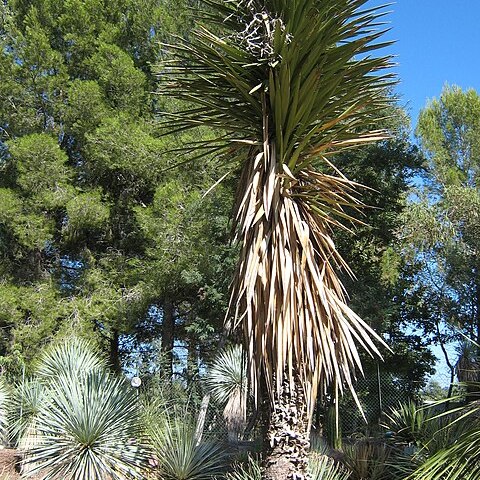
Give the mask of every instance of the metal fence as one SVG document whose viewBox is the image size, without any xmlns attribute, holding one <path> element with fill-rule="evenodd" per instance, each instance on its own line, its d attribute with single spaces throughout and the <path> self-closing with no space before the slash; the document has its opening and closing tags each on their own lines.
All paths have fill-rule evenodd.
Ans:
<svg viewBox="0 0 480 480">
<path fill-rule="evenodd" d="M 352 437 L 375 436 L 383 432 L 382 422 L 385 414 L 402 403 L 412 399 L 412 396 L 405 387 L 401 379 L 396 377 L 391 374 L 378 372 L 377 375 L 361 379 L 357 383 L 355 389 L 357 393 L 358 399 L 363 411 L 363 415 L 350 392 L 345 394 L 340 403 L 339 411 L 341 426 L 341 433 L 343 437 Z"/>
<path fill-rule="evenodd" d="M 402 379 L 396 377 L 391 374 L 378 372 L 378 374 L 357 380 L 355 387 L 359 402 L 362 408 L 363 415 L 350 392 L 345 392 L 339 403 L 340 435 L 345 438 L 368 437 L 383 435 L 384 431 L 382 425 L 385 414 L 402 403 L 412 399 Z M 204 434 L 222 440 L 226 440 L 228 431 L 226 423 L 223 417 L 223 409 L 212 401 L 209 405 L 206 416 Z M 329 405 L 324 405 L 321 409 L 320 415 L 316 416 L 318 424 L 317 432 L 328 435 L 328 429 L 332 427 L 328 419 Z M 253 441 L 257 439 L 258 431 L 252 431 L 247 440 Z"/>
</svg>

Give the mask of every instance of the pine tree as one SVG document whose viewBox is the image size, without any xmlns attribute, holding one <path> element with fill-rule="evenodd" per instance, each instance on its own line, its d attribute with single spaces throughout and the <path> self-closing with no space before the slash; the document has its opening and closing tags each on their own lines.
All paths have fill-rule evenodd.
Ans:
<svg viewBox="0 0 480 480">
<path fill-rule="evenodd" d="M 178 160 L 174 154 L 164 153 L 183 142 L 180 135 L 159 138 L 155 121 L 159 104 L 152 67 L 162 56 L 159 40 L 174 32 L 185 36 L 189 24 L 183 24 L 185 3 L 155 0 L 107 2 L 95 0 L 30 1 L 14 0 L 2 4 L 0 34 L 0 221 L 0 321 L 3 333 L 0 356 L 12 375 L 29 366 L 43 346 L 72 329 L 94 339 L 110 356 L 111 366 L 118 371 L 131 350 L 151 349 L 152 341 L 163 334 L 164 349 L 171 350 L 174 338 L 183 337 L 192 344 L 220 329 L 218 290 L 208 286 L 220 281 L 218 262 L 225 259 L 212 259 L 213 243 L 223 244 L 228 198 L 215 193 L 202 199 L 200 192 L 216 181 L 211 169 L 191 176 L 187 168 L 171 169 Z M 212 219 L 204 215 L 194 220 L 194 211 L 211 212 Z"/>
</svg>

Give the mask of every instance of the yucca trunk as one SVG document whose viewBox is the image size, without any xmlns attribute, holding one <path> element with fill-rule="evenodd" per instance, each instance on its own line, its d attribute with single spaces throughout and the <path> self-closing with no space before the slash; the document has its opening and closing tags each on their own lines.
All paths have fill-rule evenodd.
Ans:
<svg viewBox="0 0 480 480">
<path fill-rule="evenodd" d="M 307 474 L 309 442 L 309 420 L 307 404 L 301 384 L 297 382 L 291 386 L 289 382 L 285 381 L 278 395 L 276 392 L 270 416 L 270 421 L 264 441 L 267 453 L 264 460 L 264 472 L 263 476 L 265 480 L 287 480 L 307 478 Z"/>
</svg>

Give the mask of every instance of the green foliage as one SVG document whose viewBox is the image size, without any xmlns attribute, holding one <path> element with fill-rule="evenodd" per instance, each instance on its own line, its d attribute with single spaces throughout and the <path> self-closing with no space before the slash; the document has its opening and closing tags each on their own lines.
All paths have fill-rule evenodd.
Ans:
<svg viewBox="0 0 480 480">
<path fill-rule="evenodd" d="M 103 118 L 100 126 L 93 132 L 86 135 L 85 153 L 87 158 L 93 160 L 88 165 L 88 171 L 92 177 L 91 181 L 101 185 L 115 196 L 122 194 L 131 195 L 138 198 L 145 190 L 152 187 L 158 178 L 158 172 L 161 167 L 161 153 L 164 143 L 151 136 L 147 125 L 138 120 L 132 122 L 128 117 L 120 115 L 117 117 Z"/>
<path fill-rule="evenodd" d="M 154 309 L 160 313 L 167 294 L 173 298 L 177 324 L 172 334 L 188 341 L 193 351 L 201 338 L 215 343 L 222 319 L 227 281 L 222 273 L 228 254 L 225 234 L 230 192 L 201 199 L 201 195 L 217 180 L 215 168 L 199 164 L 195 176 L 190 169 L 167 170 L 179 160 L 165 149 L 178 146 L 182 136 L 158 138 L 154 121 L 160 102 L 152 93 L 155 88 L 152 67 L 163 53 L 158 41 L 173 33 L 185 34 L 190 24 L 184 20 L 188 1 L 126 0 L 110 3 L 97 0 L 31 1 L 16 0 L 1 4 L 0 49 L 0 251 L 1 326 L 0 361 L 9 376 L 20 376 L 23 366 L 31 373 L 31 361 L 48 342 L 75 329 L 110 355 L 110 364 L 118 370 L 127 356 L 147 358 L 153 340 L 162 334 L 162 316 L 149 314 Z M 179 186 L 183 199 L 155 198 L 155 191 L 170 185 Z M 185 204 L 188 215 L 177 212 Z M 199 221 L 193 221 L 199 210 L 203 213 Z M 168 242 L 176 237 L 175 248 Z"/>
<path fill-rule="evenodd" d="M 66 165 L 68 158 L 66 154 L 60 148 L 56 140 L 47 134 L 31 134 L 8 143 L 9 151 L 17 173 L 17 182 L 24 195 L 33 193 L 37 195 L 46 191 L 55 192 L 59 190 L 65 189 L 68 182 L 68 170 Z"/>
<path fill-rule="evenodd" d="M 93 80 L 87 80 L 75 79 L 69 84 L 67 92 L 67 102 L 63 107 L 62 116 L 65 123 L 66 132 L 74 136 L 78 143 L 83 143 L 87 133 L 92 132 L 99 126 L 104 118 L 111 116 L 111 111 L 108 107 L 103 90 L 97 82 Z"/>
<path fill-rule="evenodd" d="M 480 107 L 480 96 L 472 88 L 464 92 L 459 87 L 446 85 L 439 99 L 435 99 L 421 112 L 417 129 L 417 133 L 427 153 L 429 162 L 429 172 L 437 183 L 437 187 L 460 186 L 474 186 L 478 178 L 476 174 L 480 165 L 478 163 L 480 144 L 478 139 Z"/>
<path fill-rule="evenodd" d="M 166 415 L 158 423 L 148 425 L 147 432 L 151 445 L 157 456 L 159 463 L 159 472 L 162 478 L 170 480 L 205 480 L 212 479 L 224 472 L 228 458 L 223 446 L 215 442 L 203 441 L 198 445 L 195 436 L 195 427 L 190 418 L 179 415 L 170 416 Z"/>
<path fill-rule="evenodd" d="M 132 57 L 119 46 L 105 43 L 100 43 L 97 48 L 95 54 L 88 60 L 88 67 L 92 72 L 102 90 L 105 94 L 110 106 L 118 111 L 127 112 L 135 116 L 139 114 L 146 106 L 147 95 L 146 88 L 146 76 L 142 71 L 135 67 Z"/>
<path fill-rule="evenodd" d="M 11 413 L 12 421 L 11 437 L 25 453 L 24 466 L 30 474 L 38 472 L 45 478 L 90 478 L 100 480 L 108 476 L 113 479 L 140 478 L 140 470 L 145 460 L 145 452 L 138 442 L 141 438 L 138 405 L 135 393 L 124 380 L 116 377 L 106 370 L 105 363 L 92 351 L 89 343 L 74 337 L 48 350 L 38 364 L 35 377 L 25 380 L 14 387 Z"/>
<path fill-rule="evenodd" d="M 82 232 L 90 232 L 102 229 L 107 225 L 110 217 L 110 210 L 108 204 L 102 201 L 102 194 L 98 189 L 93 191 L 84 193 L 77 195 L 67 202 L 66 206 L 67 224 L 65 228 L 70 235 L 78 235 Z"/>
<path fill-rule="evenodd" d="M 246 462 L 242 464 L 235 465 L 232 472 L 228 472 L 226 476 L 226 480 L 262 480 L 262 473 L 261 468 L 259 462 L 254 459 L 249 455 Z"/>
<path fill-rule="evenodd" d="M 480 438 L 477 424 L 476 428 L 465 429 L 464 434 L 457 438 L 454 444 L 439 451 L 433 455 L 415 471 L 411 478 L 417 480 L 473 480 L 478 478 L 478 460 L 480 452 Z"/>
</svg>

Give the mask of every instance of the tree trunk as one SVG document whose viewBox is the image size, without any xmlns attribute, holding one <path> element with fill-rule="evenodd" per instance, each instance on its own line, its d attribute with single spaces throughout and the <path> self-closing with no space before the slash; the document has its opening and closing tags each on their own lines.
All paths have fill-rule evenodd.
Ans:
<svg viewBox="0 0 480 480">
<path fill-rule="evenodd" d="M 163 308 L 162 331 L 162 351 L 165 356 L 166 362 L 166 368 L 168 377 L 171 378 L 173 374 L 173 357 L 174 339 L 175 327 L 174 306 L 172 301 L 168 298 L 164 301 Z"/>
<path fill-rule="evenodd" d="M 203 397 L 201 404 L 200 410 L 198 415 L 194 439 L 195 437 L 195 443 L 197 446 L 201 444 L 204 429 L 207 412 L 211 396 L 208 394 Z"/>
<path fill-rule="evenodd" d="M 109 358 L 111 367 L 115 373 L 121 373 L 121 367 L 119 351 L 119 331 L 113 327 L 112 331 L 111 336 L 109 340 Z"/>
<path fill-rule="evenodd" d="M 275 397 L 270 414 L 270 422 L 266 434 L 265 445 L 269 450 L 264 462 L 263 480 L 300 480 L 308 478 L 307 470 L 309 443 L 309 425 L 306 401 L 302 387 L 297 381 L 292 390 L 288 382 L 284 382 L 282 391 L 274 393 Z"/>
</svg>

